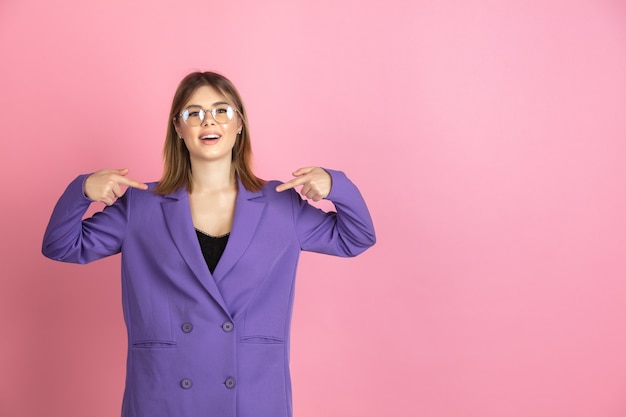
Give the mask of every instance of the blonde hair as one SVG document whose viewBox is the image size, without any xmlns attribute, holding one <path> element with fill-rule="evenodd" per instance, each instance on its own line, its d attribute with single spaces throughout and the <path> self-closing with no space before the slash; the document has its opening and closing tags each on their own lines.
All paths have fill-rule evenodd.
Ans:
<svg viewBox="0 0 626 417">
<path fill-rule="evenodd" d="M 209 86 L 225 96 L 238 110 L 242 123 L 242 132 L 236 140 L 232 153 L 232 163 L 236 177 L 240 180 L 245 188 L 250 191 L 259 191 L 266 182 L 252 174 L 252 152 L 247 117 L 243 102 L 237 90 L 231 82 L 222 75 L 212 72 L 195 72 L 186 76 L 179 84 L 173 99 L 168 120 L 168 125 L 163 152 L 164 162 L 164 168 L 162 177 L 153 192 L 163 195 L 169 194 L 183 187 L 191 188 L 192 184 L 191 165 L 189 152 L 183 141 L 179 138 L 174 125 L 180 122 L 180 114 L 182 107 L 199 87 Z"/>
</svg>

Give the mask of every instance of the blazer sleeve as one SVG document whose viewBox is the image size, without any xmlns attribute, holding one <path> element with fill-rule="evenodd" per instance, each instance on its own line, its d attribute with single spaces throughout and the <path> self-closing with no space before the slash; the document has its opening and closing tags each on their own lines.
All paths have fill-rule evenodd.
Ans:
<svg viewBox="0 0 626 417">
<path fill-rule="evenodd" d="M 302 250 L 322 253 L 345 257 L 351 257 L 359 254 L 376 243 L 376 238 L 373 223 L 364 199 L 358 189 L 347 177 L 343 172 L 326 169 L 332 179 L 332 187 L 327 199 L 333 202 L 336 212 L 325 212 L 312 206 L 295 192 L 294 205 L 294 218 L 296 231 Z"/>
<path fill-rule="evenodd" d="M 81 175 L 71 182 L 56 204 L 43 238 L 42 251 L 43 255 L 51 259 L 60 261 L 84 264 L 120 252 L 128 221 L 128 198 L 130 189 L 112 205 L 106 207 L 103 211 L 95 213 L 92 217 L 82 220 L 92 201 L 83 193 L 83 184 L 88 175 Z"/>
</svg>

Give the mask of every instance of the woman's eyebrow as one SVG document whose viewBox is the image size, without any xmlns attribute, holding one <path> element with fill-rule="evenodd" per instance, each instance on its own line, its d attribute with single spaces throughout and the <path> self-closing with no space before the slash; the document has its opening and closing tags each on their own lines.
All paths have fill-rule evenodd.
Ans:
<svg viewBox="0 0 626 417">
<path fill-rule="evenodd" d="M 220 102 L 215 102 L 211 105 L 214 106 L 223 104 L 230 105 L 230 103 L 223 101 L 218 101 Z M 200 107 L 200 108 L 204 107 L 198 104 L 193 104 L 193 103 L 188 105 L 185 107 L 190 107 L 194 106 L 195 107 Z"/>
</svg>

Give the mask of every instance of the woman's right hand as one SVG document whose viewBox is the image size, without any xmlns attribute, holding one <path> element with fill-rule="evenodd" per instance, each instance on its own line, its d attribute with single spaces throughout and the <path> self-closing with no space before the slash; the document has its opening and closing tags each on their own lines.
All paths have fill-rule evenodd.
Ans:
<svg viewBox="0 0 626 417">
<path fill-rule="evenodd" d="M 124 186 L 145 190 L 149 187 L 146 184 L 126 177 L 128 173 L 128 169 L 103 169 L 88 176 L 84 183 L 84 194 L 90 199 L 96 202 L 101 202 L 109 206 L 113 204 L 116 200 L 124 194 L 125 190 Z"/>
</svg>

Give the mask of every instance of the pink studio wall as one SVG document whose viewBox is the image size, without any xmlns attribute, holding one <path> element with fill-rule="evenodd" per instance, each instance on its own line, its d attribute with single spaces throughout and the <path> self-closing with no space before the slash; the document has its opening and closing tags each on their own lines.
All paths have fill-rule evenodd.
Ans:
<svg viewBox="0 0 626 417">
<path fill-rule="evenodd" d="M 346 170 L 369 201 L 380 243 L 360 257 L 348 260 L 306 254 L 301 261 L 293 330 L 292 365 L 296 416 L 553 417 L 626 415 L 626 24 L 626 7 L 621 0 L 555 1 L 428 0 L 350 1 L 109 1 L 105 2 L 4 0 L 0 5 L 0 124 L 2 128 L 0 246 L 0 416 L 101 417 L 119 415 L 124 376 L 125 334 L 121 313 L 118 257 L 83 266 L 54 263 L 40 256 L 40 243 L 51 209 L 67 183 L 78 174 L 106 167 L 130 167 L 132 177 L 146 181 L 158 179 L 168 107 L 177 82 L 189 71 L 206 68 L 227 74 L 240 88 L 251 115 L 257 170 L 262 177 L 286 179 L 296 167 L 313 164 Z"/>
</svg>

